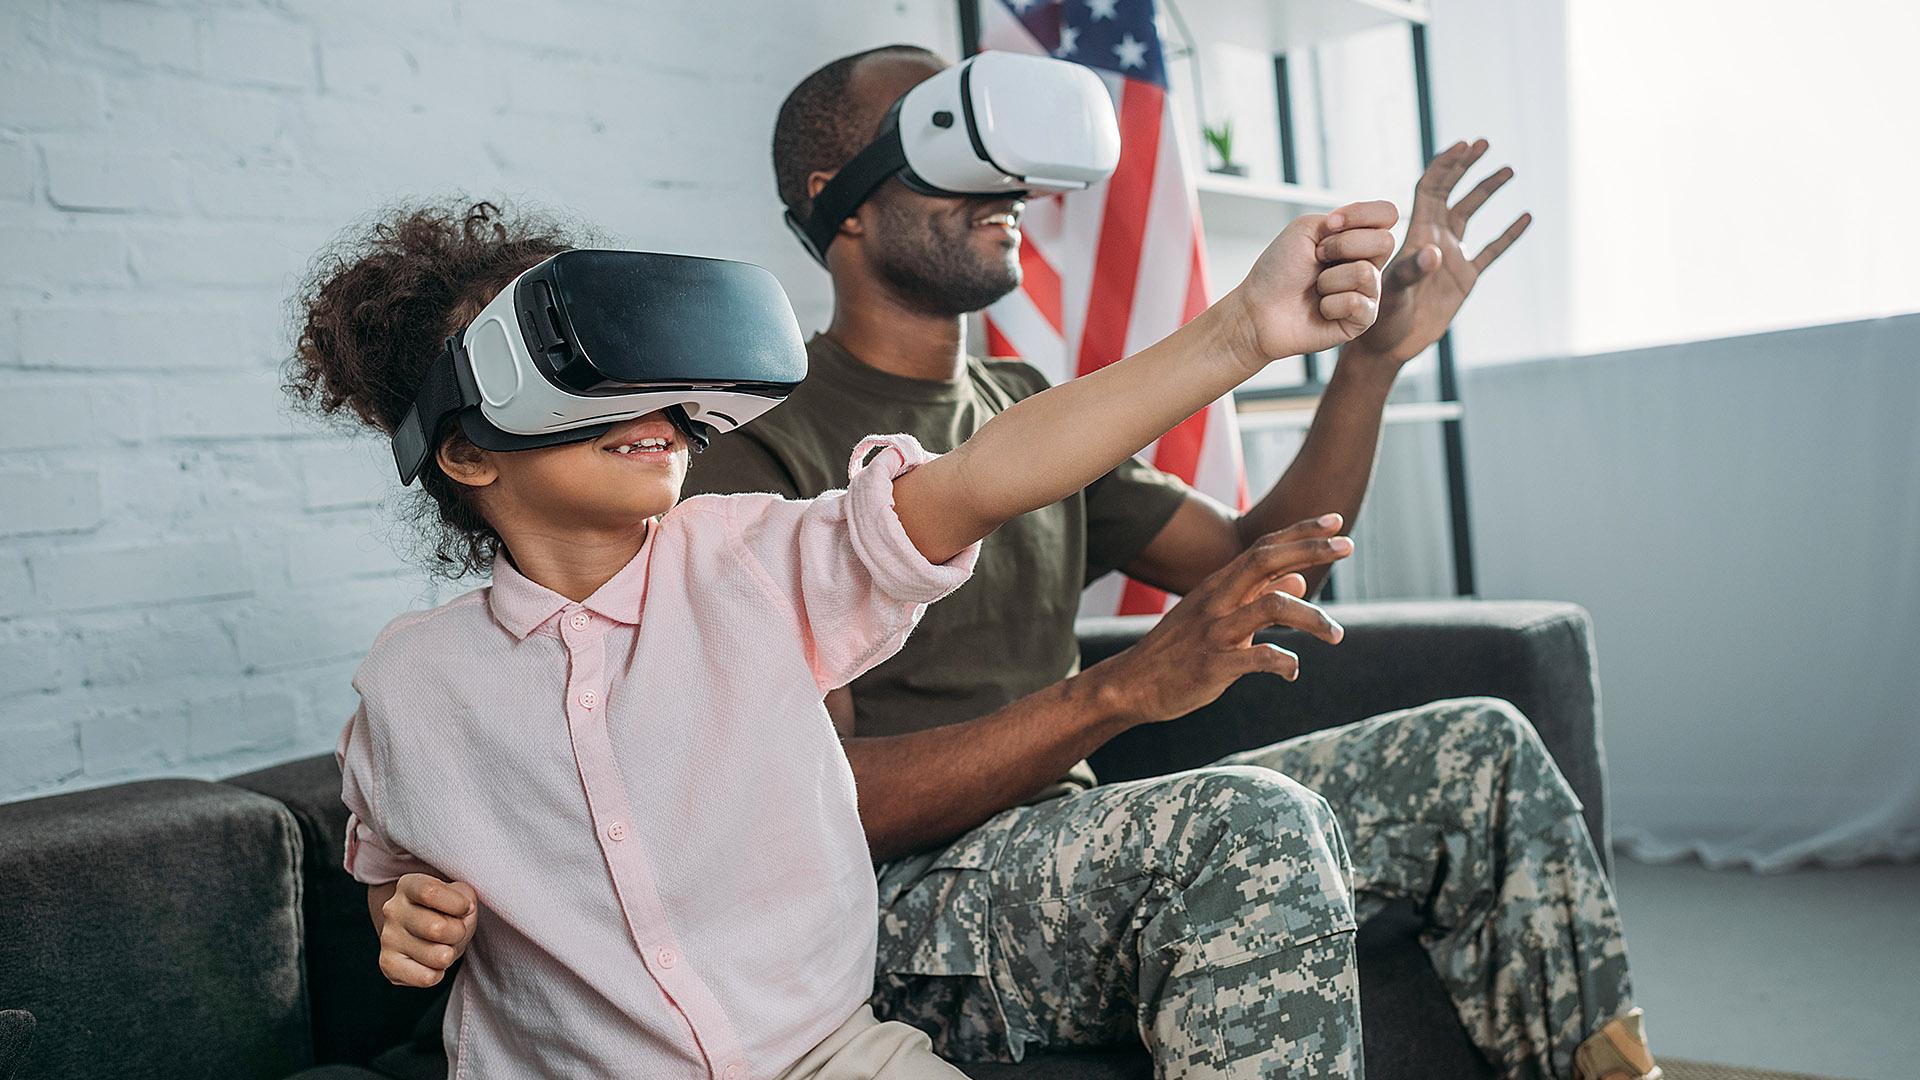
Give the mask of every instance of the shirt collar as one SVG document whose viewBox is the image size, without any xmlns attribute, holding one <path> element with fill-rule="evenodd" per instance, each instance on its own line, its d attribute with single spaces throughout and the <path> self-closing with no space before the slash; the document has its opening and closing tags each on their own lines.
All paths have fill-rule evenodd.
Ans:
<svg viewBox="0 0 1920 1080">
<path fill-rule="evenodd" d="M 521 640 L 574 603 L 566 597 L 530 579 L 516 569 L 504 552 L 495 561 L 489 599 L 490 610 L 497 621 Z M 630 625 L 637 625 L 643 601 L 652 541 L 661 521 L 656 519 L 649 524 L 647 535 L 639 552 L 619 571 L 582 602 L 582 606 L 608 619 Z"/>
</svg>

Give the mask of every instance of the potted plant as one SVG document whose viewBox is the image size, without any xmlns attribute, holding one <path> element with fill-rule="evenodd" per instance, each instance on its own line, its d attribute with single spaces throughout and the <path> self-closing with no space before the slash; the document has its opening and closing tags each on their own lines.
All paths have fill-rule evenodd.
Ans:
<svg viewBox="0 0 1920 1080">
<path fill-rule="evenodd" d="M 1203 132 L 1205 139 L 1218 158 L 1218 163 L 1210 167 L 1211 172 L 1239 177 L 1247 176 L 1247 170 L 1244 164 L 1236 162 L 1233 157 L 1233 132 L 1231 120 L 1224 120 L 1216 125 L 1203 125 Z"/>
</svg>

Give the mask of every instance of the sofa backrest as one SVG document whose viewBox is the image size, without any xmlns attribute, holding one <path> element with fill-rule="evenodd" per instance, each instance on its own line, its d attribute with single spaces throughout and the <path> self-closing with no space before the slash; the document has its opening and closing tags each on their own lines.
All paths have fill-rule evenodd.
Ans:
<svg viewBox="0 0 1920 1080">
<path fill-rule="evenodd" d="M 312 1060 L 307 984 L 302 952 L 302 839 L 291 812 L 271 798 L 222 784 L 191 780 L 156 780 L 0 805 L 0 1009 L 25 1009 L 37 1020 L 18 1080 L 92 1080 L 96 1078 L 279 1077 L 308 1066 Z"/>
</svg>

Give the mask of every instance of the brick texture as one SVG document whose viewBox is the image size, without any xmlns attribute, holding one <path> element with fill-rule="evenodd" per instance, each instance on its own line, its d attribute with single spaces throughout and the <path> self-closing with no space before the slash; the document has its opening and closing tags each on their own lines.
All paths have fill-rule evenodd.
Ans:
<svg viewBox="0 0 1920 1080">
<path fill-rule="evenodd" d="M 414 561 L 386 446 L 291 413 L 278 385 L 289 346 L 288 297 L 325 243 L 383 205 L 460 193 L 544 209 L 593 225 L 608 242 L 751 260 L 780 275 L 807 327 L 827 317 L 827 282 L 781 228 L 766 155 L 774 113 L 792 83 L 830 57 L 893 41 L 920 42 L 952 56 L 958 37 L 952 4 L 865 0 L 642 5 L 556 0 L 535 17 L 507 0 L 287 0 L 274 4 L 71 0 L 15 5 L 0 22 L 0 337 L 0 801 L 154 775 L 218 776 L 329 749 L 354 700 L 349 683 L 356 661 L 389 618 L 472 587 L 430 580 Z"/>
</svg>

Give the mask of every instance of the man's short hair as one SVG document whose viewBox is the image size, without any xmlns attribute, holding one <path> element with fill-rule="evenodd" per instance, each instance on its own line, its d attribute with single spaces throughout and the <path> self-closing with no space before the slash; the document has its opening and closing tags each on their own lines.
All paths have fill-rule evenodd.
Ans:
<svg viewBox="0 0 1920 1080">
<path fill-rule="evenodd" d="M 786 207 L 804 221 L 812 209 L 807 179 L 815 171 L 837 171 L 872 138 L 871 125 L 861 123 L 846 99 L 853 72 L 862 61 L 878 55 L 921 55 L 939 63 L 939 56 L 920 46 L 897 44 L 875 48 L 834 60 L 803 79 L 786 98 L 778 113 L 772 141 L 772 156 L 778 195 Z"/>
</svg>

